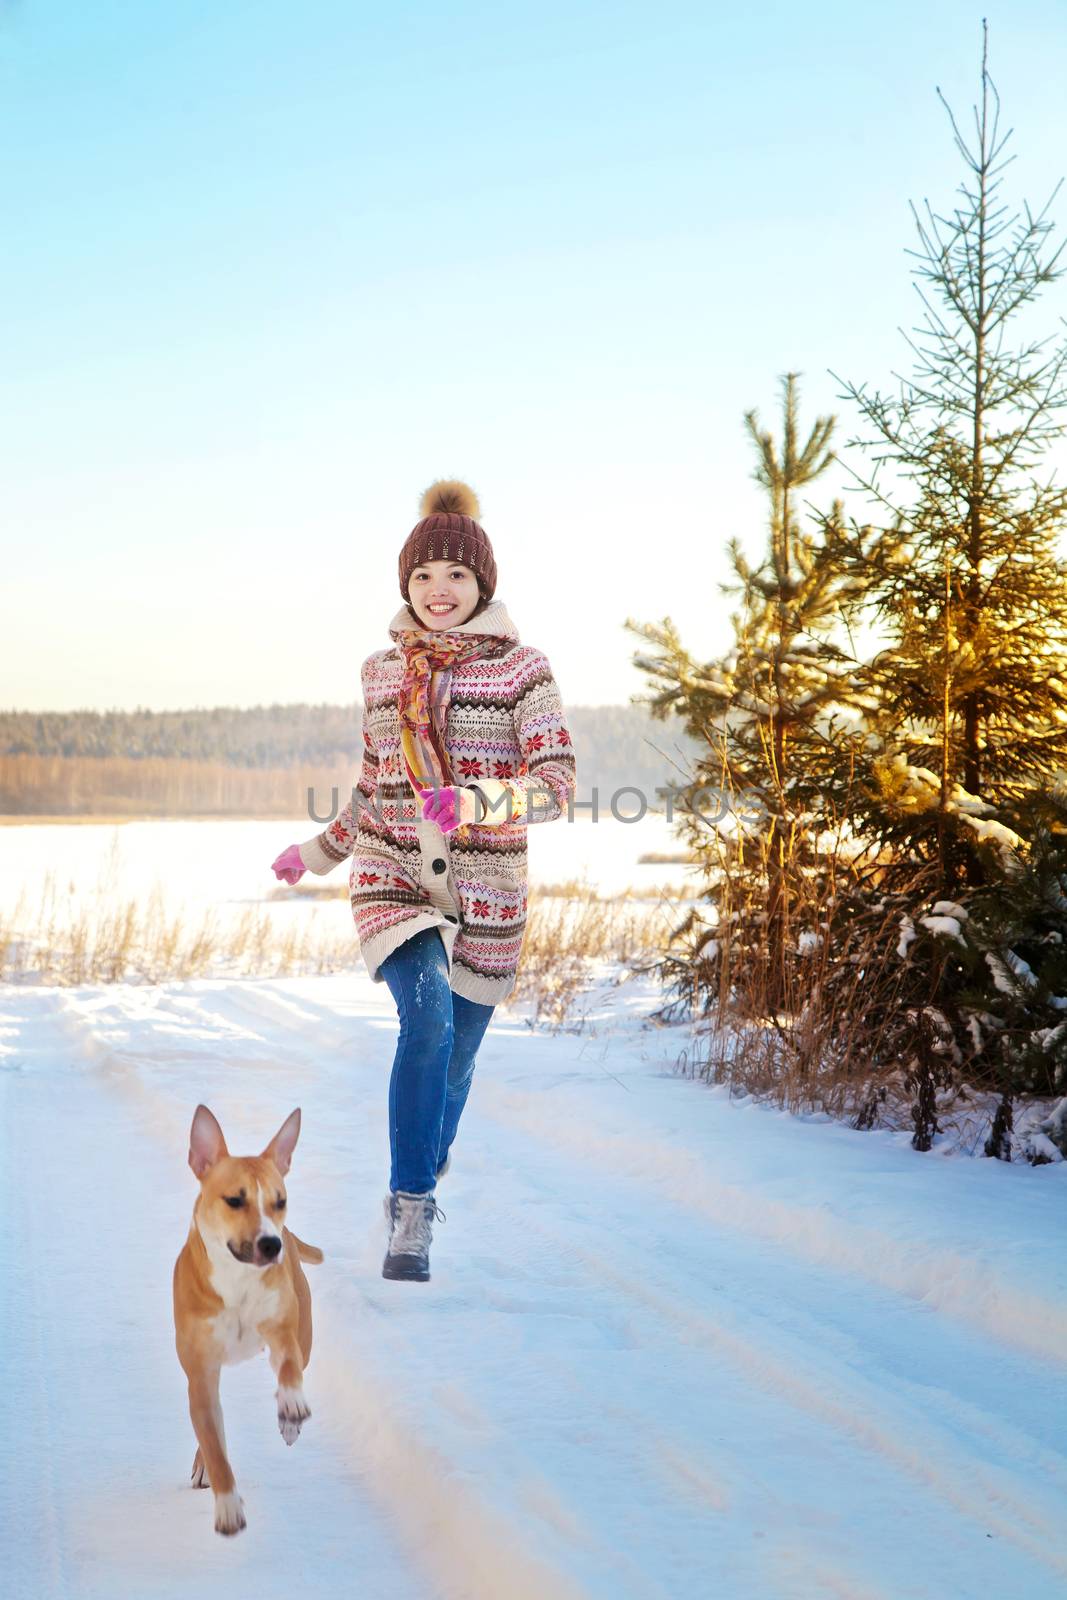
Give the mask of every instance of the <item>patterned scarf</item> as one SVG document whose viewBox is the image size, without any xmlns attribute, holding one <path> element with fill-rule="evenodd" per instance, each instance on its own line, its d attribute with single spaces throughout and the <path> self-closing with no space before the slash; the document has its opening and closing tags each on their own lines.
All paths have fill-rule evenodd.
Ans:
<svg viewBox="0 0 1067 1600">
<path fill-rule="evenodd" d="M 452 668 L 461 663 L 496 652 L 513 641 L 503 636 L 414 629 L 399 630 L 395 637 L 406 664 L 398 704 L 401 746 L 409 782 L 419 804 L 417 815 L 421 815 L 421 789 L 447 786 L 454 782 L 446 744 L 447 715 L 451 692 Z M 461 839 L 467 834 L 466 824 L 455 831 Z"/>
</svg>

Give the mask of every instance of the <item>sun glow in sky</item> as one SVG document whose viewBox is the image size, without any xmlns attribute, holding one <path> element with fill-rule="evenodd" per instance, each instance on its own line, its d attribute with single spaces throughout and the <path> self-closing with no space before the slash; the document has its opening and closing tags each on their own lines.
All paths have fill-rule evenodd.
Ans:
<svg viewBox="0 0 1067 1600">
<path fill-rule="evenodd" d="M 766 514 L 741 416 L 752 405 L 777 429 L 780 374 L 801 372 L 802 421 L 836 410 L 840 446 L 857 430 L 831 373 L 886 388 L 911 362 L 900 328 L 917 321 L 909 199 L 947 209 L 963 174 L 936 84 L 967 128 L 978 88 L 981 9 L 960 3 L 715 5 L 425 4 L 187 0 L 181 4 L 0 4 L 0 172 L 7 240 L 0 262 L 5 327 L 0 374 L 4 617 L 0 638 L 0 704 L 24 708 L 182 707 L 357 699 L 360 660 L 384 643 L 399 597 L 395 564 L 425 485 L 438 475 L 464 476 L 478 489 L 499 572 L 498 590 L 524 638 L 546 651 L 569 703 L 623 702 L 644 687 L 623 620 L 673 617 L 693 651 L 710 658 L 729 638 L 723 547 L 731 535 L 758 552 Z M 1022 0 L 989 13 L 991 64 L 1017 160 L 1005 175 L 1005 199 L 1042 205 L 1067 163 L 1061 75 L 1067 16 L 1060 4 Z M 1048 289 L 1041 311 L 1049 335 L 1067 312 L 1067 283 Z M 825 507 L 848 478 L 839 468 L 810 494 Z"/>
</svg>

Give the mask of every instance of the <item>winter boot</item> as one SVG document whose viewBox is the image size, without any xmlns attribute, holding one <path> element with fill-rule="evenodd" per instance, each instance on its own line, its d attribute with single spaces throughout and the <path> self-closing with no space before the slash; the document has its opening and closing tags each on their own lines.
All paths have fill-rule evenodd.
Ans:
<svg viewBox="0 0 1067 1600">
<path fill-rule="evenodd" d="M 389 1244 L 382 1268 L 382 1277 L 418 1281 L 429 1281 L 429 1247 L 431 1242 L 433 1219 L 446 1220 L 443 1212 L 437 1207 L 433 1190 L 420 1194 L 410 1194 L 402 1191 L 385 1196 L 383 1205 L 390 1232 Z"/>
</svg>

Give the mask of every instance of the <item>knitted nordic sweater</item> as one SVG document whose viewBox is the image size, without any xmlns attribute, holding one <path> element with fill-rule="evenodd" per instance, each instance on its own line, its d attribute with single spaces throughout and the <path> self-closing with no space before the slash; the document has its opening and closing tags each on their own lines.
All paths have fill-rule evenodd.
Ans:
<svg viewBox="0 0 1067 1600">
<path fill-rule="evenodd" d="M 363 750 L 361 771 L 349 802 L 325 831 L 298 847 L 306 869 L 322 875 L 351 855 L 350 897 L 362 955 L 373 981 L 382 982 L 381 964 L 392 951 L 423 928 L 438 927 L 447 953 L 451 989 L 474 1002 L 496 1006 L 513 990 L 525 928 L 527 903 L 527 823 L 558 819 L 574 791 L 576 766 L 560 694 L 546 656 L 522 642 L 502 602 L 494 601 L 481 614 L 448 631 L 504 635 L 496 653 L 456 665 L 453 671 L 445 741 L 455 783 L 479 788 L 491 808 L 484 824 L 470 823 L 462 840 L 424 819 L 403 767 L 398 710 L 405 661 L 398 645 L 372 654 L 362 665 Z M 405 605 L 388 625 L 391 638 L 419 623 Z M 511 799 L 511 821 L 507 820 L 506 795 Z"/>
</svg>

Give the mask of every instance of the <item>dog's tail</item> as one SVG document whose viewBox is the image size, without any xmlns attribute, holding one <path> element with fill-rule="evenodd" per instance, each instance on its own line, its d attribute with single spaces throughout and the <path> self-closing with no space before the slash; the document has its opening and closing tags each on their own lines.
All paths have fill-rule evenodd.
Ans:
<svg viewBox="0 0 1067 1600">
<path fill-rule="evenodd" d="M 299 1239 L 292 1231 L 288 1230 L 297 1250 L 299 1260 L 309 1264 L 321 1264 L 324 1259 L 323 1252 L 317 1247 L 312 1246 Z"/>
</svg>

